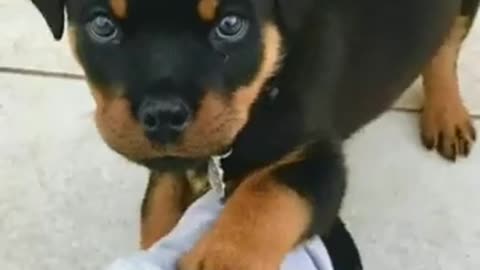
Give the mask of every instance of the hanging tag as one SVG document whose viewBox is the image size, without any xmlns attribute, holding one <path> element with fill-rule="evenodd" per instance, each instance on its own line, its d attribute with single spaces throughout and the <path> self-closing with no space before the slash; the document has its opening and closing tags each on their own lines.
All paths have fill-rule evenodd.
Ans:
<svg viewBox="0 0 480 270">
<path fill-rule="evenodd" d="M 209 181 L 211 188 L 222 198 L 226 197 L 225 196 L 226 191 L 226 185 L 224 181 L 224 171 L 221 164 L 221 161 L 231 155 L 232 151 L 229 151 L 228 153 L 222 156 L 215 156 L 211 157 L 209 162 L 208 169 L 208 175 Z"/>
</svg>

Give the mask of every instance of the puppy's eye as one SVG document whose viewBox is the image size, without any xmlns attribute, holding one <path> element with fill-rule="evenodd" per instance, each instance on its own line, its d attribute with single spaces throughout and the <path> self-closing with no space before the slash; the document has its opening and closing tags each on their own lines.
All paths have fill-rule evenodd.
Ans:
<svg viewBox="0 0 480 270">
<path fill-rule="evenodd" d="M 106 43 L 118 40 L 117 39 L 119 34 L 119 30 L 115 23 L 108 17 L 104 15 L 99 15 L 92 19 L 87 25 L 87 31 L 91 38 L 97 42 L 102 43 Z"/>
<path fill-rule="evenodd" d="M 249 26 L 248 21 L 244 18 L 234 15 L 229 15 L 222 18 L 219 23 L 216 27 L 215 32 L 218 37 L 227 41 L 233 42 L 238 41 L 243 38 L 246 34 Z"/>
</svg>

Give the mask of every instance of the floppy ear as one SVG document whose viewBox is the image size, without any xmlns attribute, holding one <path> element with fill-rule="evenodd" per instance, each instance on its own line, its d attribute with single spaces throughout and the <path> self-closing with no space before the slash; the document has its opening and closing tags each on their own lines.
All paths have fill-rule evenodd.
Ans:
<svg viewBox="0 0 480 270">
<path fill-rule="evenodd" d="M 56 40 L 60 40 L 62 38 L 64 30 L 64 26 L 65 14 L 64 16 L 65 2 L 67 0 L 32 0 L 33 3 L 37 8 L 40 12 L 47 23 L 53 35 Z"/>
<path fill-rule="evenodd" d="M 316 0 L 276 0 L 277 11 L 277 15 L 280 20 L 280 22 L 286 31 L 291 34 L 296 33 L 301 28 L 309 15 L 309 11 L 311 11 L 313 5 Z"/>
</svg>

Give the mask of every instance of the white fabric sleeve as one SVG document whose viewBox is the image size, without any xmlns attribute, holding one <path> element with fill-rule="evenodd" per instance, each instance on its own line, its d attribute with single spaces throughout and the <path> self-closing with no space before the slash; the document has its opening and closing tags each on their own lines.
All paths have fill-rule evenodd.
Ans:
<svg viewBox="0 0 480 270">
<path fill-rule="evenodd" d="M 210 192 L 198 199 L 187 211 L 172 232 L 163 238 L 148 250 L 144 251 L 140 251 L 128 257 L 116 259 L 106 270 L 176 270 L 176 262 L 185 253 L 190 250 L 204 232 L 209 229 L 222 210 L 222 206 L 216 193 Z M 319 237 L 315 237 L 303 245 L 292 251 L 285 259 L 280 270 L 333 270 L 332 264 L 327 251 L 323 243 Z"/>
</svg>

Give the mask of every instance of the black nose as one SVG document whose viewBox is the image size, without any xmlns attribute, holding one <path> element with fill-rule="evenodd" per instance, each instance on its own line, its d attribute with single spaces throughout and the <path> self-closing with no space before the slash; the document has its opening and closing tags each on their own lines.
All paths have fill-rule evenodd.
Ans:
<svg viewBox="0 0 480 270">
<path fill-rule="evenodd" d="M 144 129 L 146 134 L 150 139 L 159 141 L 162 143 L 168 143 L 175 139 L 187 126 L 191 116 L 191 109 L 179 98 L 172 97 L 170 98 L 160 98 L 154 99 L 150 98 L 145 100 L 139 107 L 138 116 L 140 122 Z"/>
</svg>

